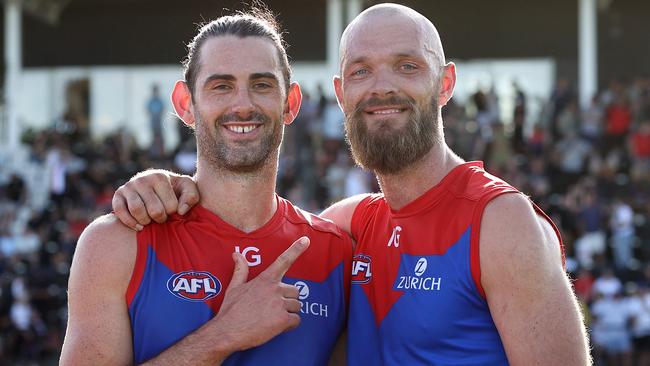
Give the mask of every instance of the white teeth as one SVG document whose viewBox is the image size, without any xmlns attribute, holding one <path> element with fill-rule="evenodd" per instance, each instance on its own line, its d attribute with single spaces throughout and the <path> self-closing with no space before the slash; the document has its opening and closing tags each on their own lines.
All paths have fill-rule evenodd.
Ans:
<svg viewBox="0 0 650 366">
<path fill-rule="evenodd" d="M 233 132 L 240 133 L 246 133 L 250 132 L 259 126 L 251 125 L 247 125 L 249 126 L 227 126 L 228 129 Z"/>
<path fill-rule="evenodd" d="M 380 110 L 372 112 L 374 114 L 387 114 L 398 113 L 401 111 L 398 109 L 389 109 L 385 110 Z"/>
</svg>

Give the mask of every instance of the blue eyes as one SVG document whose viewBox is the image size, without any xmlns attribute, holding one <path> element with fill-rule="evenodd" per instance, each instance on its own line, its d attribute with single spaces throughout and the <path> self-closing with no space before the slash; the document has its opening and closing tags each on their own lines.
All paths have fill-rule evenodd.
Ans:
<svg viewBox="0 0 650 366">
<path fill-rule="evenodd" d="M 418 69 L 416 68 L 418 67 L 412 64 L 404 64 L 400 66 L 401 69 L 406 71 L 410 71 Z"/>
<path fill-rule="evenodd" d="M 406 64 L 402 64 L 398 65 L 398 70 L 400 71 L 407 72 L 411 72 L 419 69 L 420 68 L 416 65 L 411 63 L 404 63 Z M 363 76 L 370 73 L 369 69 L 363 68 L 355 71 L 350 74 L 350 75 L 354 77 L 359 76 Z"/>
</svg>

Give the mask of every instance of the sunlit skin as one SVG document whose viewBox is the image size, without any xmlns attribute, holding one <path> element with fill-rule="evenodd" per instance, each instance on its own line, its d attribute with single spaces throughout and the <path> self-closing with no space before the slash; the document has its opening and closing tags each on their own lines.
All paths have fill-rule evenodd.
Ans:
<svg viewBox="0 0 650 366">
<path fill-rule="evenodd" d="M 189 95 L 186 84 L 182 81 L 177 83 L 172 97 L 180 106 L 177 111 L 185 123 L 195 128 L 198 141 L 199 162 L 209 162 L 213 167 L 241 171 L 254 171 L 259 169 L 271 155 L 276 157 L 282 136 L 282 124 L 290 124 L 296 114 L 288 109 L 287 95 L 299 93 L 298 84 L 292 84 L 289 91 L 285 90 L 282 70 L 275 47 L 269 40 L 257 37 L 248 37 L 222 36 L 207 40 L 201 47 L 199 67 L 193 97 Z"/>
<path fill-rule="evenodd" d="M 432 33 L 438 34 L 432 24 L 419 15 L 414 17 L 388 9 L 384 11 L 356 18 L 347 28 L 341 40 L 341 75 L 334 78 L 334 85 L 337 98 L 346 116 L 346 129 L 350 132 L 353 123 L 360 119 L 366 123 L 369 136 L 380 137 L 404 135 L 414 131 L 408 127 L 408 121 L 413 115 L 413 108 L 417 108 L 422 112 L 427 107 L 436 109 L 439 113 L 427 123 L 433 124 L 434 146 L 410 145 L 421 149 L 419 153 L 410 155 L 419 158 L 403 162 L 398 169 L 376 169 L 383 191 L 391 184 L 388 178 L 393 175 L 401 186 L 404 182 L 406 170 L 415 170 L 419 167 L 431 171 L 421 164 L 449 167 L 454 159 L 447 159 L 447 148 L 444 143 L 439 109 L 446 104 L 452 95 L 456 77 L 454 63 L 444 64 L 444 55 L 439 39 L 432 37 Z M 405 203 L 428 189 L 424 186 L 401 199 Z M 363 153 L 363 149 L 351 139 L 351 147 L 356 158 Z M 415 100 L 415 107 L 405 103 L 395 103 L 388 100 Z M 386 150 L 387 158 L 397 153 Z M 355 110 L 361 106 L 361 111 L 355 119 Z"/>
<path fill-rule="evenodd" d="M 449 64 L 444 67 L 429 43 L 424 37 L 423 26 L 415 21 L 409 22 L 407 28 L 400 17 L 367 17 L 359 20 L 357 26 L 363 26 L 367 22 L 381 22 L 380 26 L 376 24 L 373 28 L 376 32 L 354 32 L 354 25 L 346 38 L 341 57 L 341 76 L 335 79 L 335 87 L 338 99 L 346 115 L 350 115 L 359 104 L 373 98 L 385 99 L 392 96 L 413 98 L 420 106 L 433 100 L 438 100 L 438 107 L 446 103 L 446 98 L 435 96 L 437 85 L 452 75 L 443 75 L 454 73 L 454 64 Z M 368 124 L 369 132 L 388 128 L 388 121 L 394 130 L 404 126 L 411 111 L 405 104 L 386 105 L 363 108 L 364 119 Z M 393 47 L 385 47 L 388 43 Z"/>
<path fill-rule="evenodd" d="M 301 95 L 299 85 L 292 82 L 287 92 L 277 50 L 272 41 L 258 37 L 219 36 L 209 39 L 201 46 L 199 66 L 192 96 L 185 81 L 177 82 L 171 97 L 178 116 L 188 125 L 196 128 L 197 140 L 197 172 L 195 178 L 200 191 L 212 192 L 215 187 L 221 187 L 218 191 L 201 197 L 201 204 L 214 212 L 226 221 L 247 232 L 268 221 L 276 210 L 275 189 L 275 179 L 268 185 L 268 176 L 276 176 L 283 124 L 288 125 L 293 121 L 300 107 Z M 245 193 L 245 203 L 235 192 Z M 235 129 L 247 129 L 243 133 Z"/>
</svg>

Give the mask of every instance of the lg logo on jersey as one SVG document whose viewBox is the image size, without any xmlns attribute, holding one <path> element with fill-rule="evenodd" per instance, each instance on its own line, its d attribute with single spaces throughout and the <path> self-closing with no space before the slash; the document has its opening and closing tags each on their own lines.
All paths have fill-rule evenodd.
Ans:
<svg viewBox="0 0 650 366">
<path fill-rule="evenodd" d="M 250 268 L 251 267 L 256 266 L 260 264 L 261 264 L 261 255 L 257 253 L 259 253 L 259 248 L 255 247 L 245 247 L 242 252 L 240 249 L 240 246 L 235 246 L 235 252 L 240 253 L 244 256 Z M 248 254 L 251 253 L 250 255 Z"/>
<path fill-rule="evenodd" d="M 400 235 L 401 230 L 402 230 L 401 226 L 395 226 L 392 233 L 387 245 L 389 248 L 390 246 L 399 247 Z"/>
</svg>

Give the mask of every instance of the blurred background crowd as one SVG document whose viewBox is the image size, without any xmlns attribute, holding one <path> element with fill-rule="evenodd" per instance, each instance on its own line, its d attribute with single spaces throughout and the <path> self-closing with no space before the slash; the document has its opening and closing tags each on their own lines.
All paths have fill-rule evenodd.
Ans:
<svg viewBox="0 0 650 366">
<path fill-rule="evenodd" d="M 488 171 L 508 181 L 527 194 L 550 215 L 563 234 L 568 269 L 589 325 L 594 355 L 600 364 L 617 365 L 650 364 L 650 172 L 650 79 L 639 78 L 627 81 L 612 81 L 584 111 L 577 107 L 575 91 L 566 80 L 559 80 L 538 118 L 526 121 L 527 95 L 518 88 L 512 123 L 504 124 L 497 108 L 498 96 L 489 90 L 478 90 L 464 106 L 453 102 L 443 109 L 446 139 L 456 152 L 466 160 L 483 160 Z M 181 125 L 181 143 L 174 151 L 165 151 L 157 136 L 149 148 L 140 148 L 128 133 L 120 131 L 94 143 L 83 127 L 63 118 L 47 130 L 29 131 L 22 137 L 23 147 L 5 158 L 19 161 L 19 171 L 1 171 L 0 193 L 0 364 L 24 364 L 56 362 L 63 339 L 66 321 L 66 287 L 69 270 L 77 239 L 84 228 L 92 219 L 111 210 L 111 199 L 115 189 L 139 171 L 154 167 L 192 174 L 195 161 L 195 144 L 191 131 Z M 278 192 L 306 210 L 318 212 L 334 201 L 353 194 L 376 191 L 378 187 L 373 175 L 356 167 L 350 158 L 344 138 L 343 117 L 335 101 L 318 92 L 305 98 L 299 117 L 285 132 L 278 179 Z M 151 112 L 153 135 L 158 135 L 154 121 L 158 107 L 150 100 L 147 105 Z"/>
</svg>

